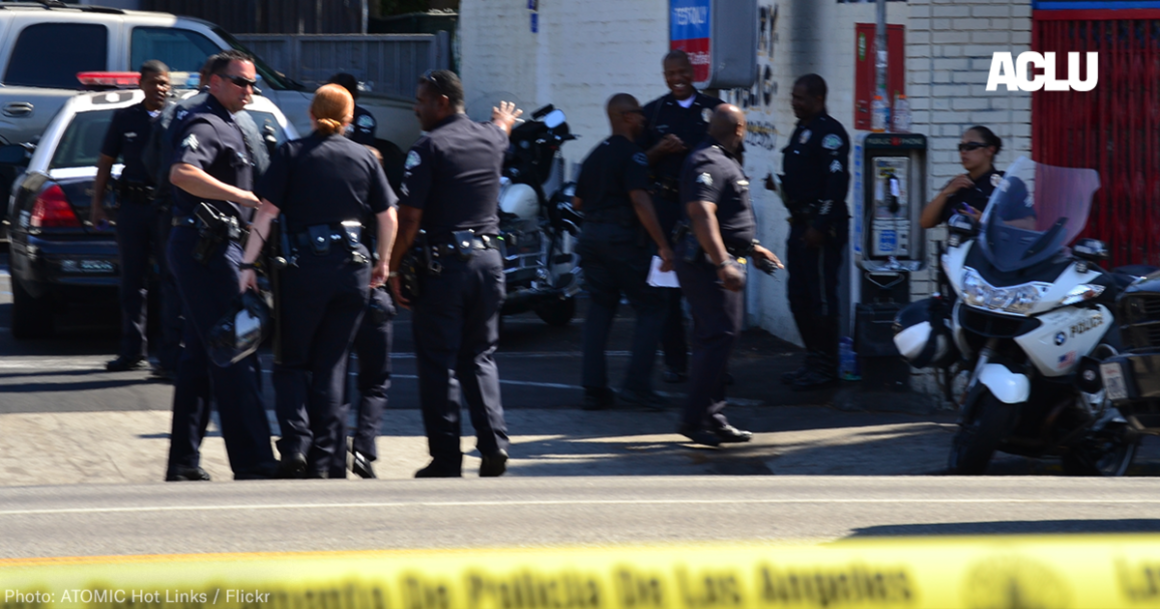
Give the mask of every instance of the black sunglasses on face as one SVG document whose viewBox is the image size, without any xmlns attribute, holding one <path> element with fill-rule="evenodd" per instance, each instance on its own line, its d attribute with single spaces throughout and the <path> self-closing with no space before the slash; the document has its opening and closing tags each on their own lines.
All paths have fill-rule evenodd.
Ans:
<svg viewBox="0 0 1160 609">
<path fill-rule="evenodd" d="M 976 142 L 967 142 L 958 144 L 958 150 L 961 152 L 973 151 L 978 149 L 987 147 L 987 144 Z"/>
<path fill-rule="evenodd" d="M 256 89 L 257 81 L 252 79 L 248 79 L 242 76 L 231 75 L 227 74 L 219 74 L 220 77 L 231 82 L 236 86 L 240 88 L 250 87 Z"/>
</svg>

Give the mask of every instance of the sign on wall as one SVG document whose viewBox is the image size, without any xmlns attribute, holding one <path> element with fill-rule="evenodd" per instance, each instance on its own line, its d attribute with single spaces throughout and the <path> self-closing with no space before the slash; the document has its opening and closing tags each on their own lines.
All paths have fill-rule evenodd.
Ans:
<svg viewBox="0 0 1160 609">
<path fill-rule="evenodd" d="M 680 49 L 689 54 L 694 68 L 694 84 L 698 89 L 750 87 L 756 78 L 757 32 L 754 26 L 758 19 L 757 0 L 670 0 L 670 49 Z"/>
<path fill-rule="evenodd" d="M 697 84 L 708 82 L 710 73 L 711 29 L 710 0 L 671 0 L 670 29 L 670 50 L 680 49 L 688 53 L 694 68 L 694 79 Z"/>
</svg>

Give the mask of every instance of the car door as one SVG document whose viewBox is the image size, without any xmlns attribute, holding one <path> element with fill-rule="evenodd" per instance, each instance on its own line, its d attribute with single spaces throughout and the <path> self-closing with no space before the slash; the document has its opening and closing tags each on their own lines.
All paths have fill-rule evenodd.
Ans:
<svg viewBox="0 0 1160 609">
<path fill-rule="evenodd" d="M 11 24 L 3 39 L 12 42 L 0 50 L 3 70 L 0 74 L 0 139 L 5 143 L 22 143 L 32 141 L 40 134 L 53 116 L 80 87 L 76 76 L 78 72 L 107 70 L 113 36 L 108 24 L 93 22 L 69 22 L 37 20 L 20 15 Z"/>
</svg>

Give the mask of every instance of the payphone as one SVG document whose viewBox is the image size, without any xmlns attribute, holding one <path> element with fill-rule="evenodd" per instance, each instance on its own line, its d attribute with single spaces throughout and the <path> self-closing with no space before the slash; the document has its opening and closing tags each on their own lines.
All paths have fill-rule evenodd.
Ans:
<svg viewBox="0 0 1160 609">
<path fill-rule="evenodd" d="M 867 133 L 857 138 L 855 146 L 855 196 L 853 249 L 859 295 L 855 309 L 855 344 L 863 379 L 878 388 L 903 389 L 909 387 L 909 367 L 899 356 L 894 346 L 892 326 L 895 315 L 910 299 L 910 275 L 925 268 L 925 233 L 918 225 L 926 195 L 926 136 L 919 134 Z"/>
</svg>

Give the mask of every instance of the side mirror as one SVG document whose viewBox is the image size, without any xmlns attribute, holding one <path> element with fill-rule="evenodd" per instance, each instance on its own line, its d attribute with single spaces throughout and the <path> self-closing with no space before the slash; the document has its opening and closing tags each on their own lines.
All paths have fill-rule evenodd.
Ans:
<svg viewBox="0 0 1160 609">
<path fill-rule="evenodd" d="M 26 166 L 31 158 L 31 148 L 25 145 L 17 144 L 0 146 L 0 164 L 22 166 Z"/>
<path fill-rule="evenodd" d="M 1076 257 L 1090 262 L 1095 263 L 1109 259 L 1110 255 L 1104 242 L 1096 239 L 1086 238 L 1078 240 L 1073 249 L 1073 253 Z"/>
<path fill-rule="evenodd" d="M 566 122 L 566 117 L 563 111 L 557 109 L 552 111 L 544 117 L 543 122 L 550 130 L 560 126 Z"/>
<path fill-rule="evenodd" d="M 965 215 L 956 213 L 951 216 L 947 223 L 949 234 L 948 245 L 952 247 L 956 247 L 963 242 L 974 238 L 978 232 L 978 225 L 973 219 Z"/>
</svg>

